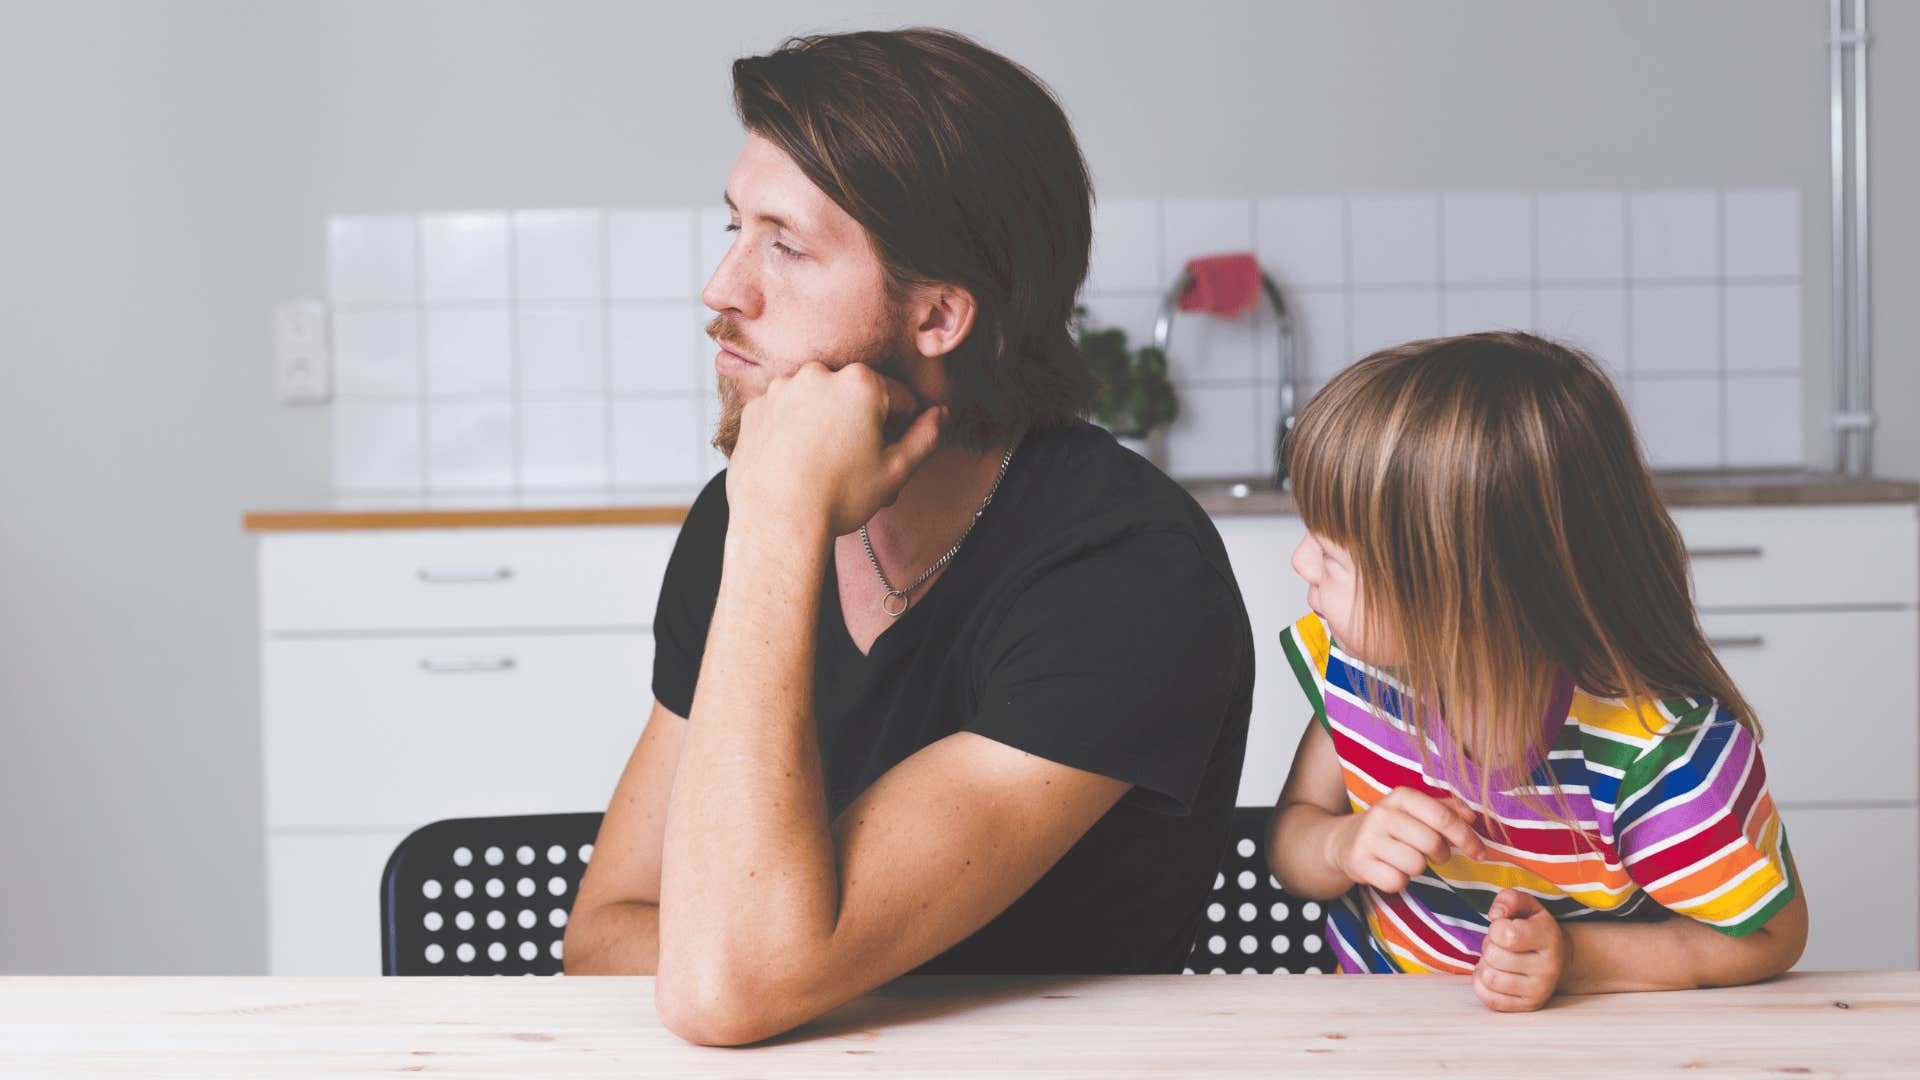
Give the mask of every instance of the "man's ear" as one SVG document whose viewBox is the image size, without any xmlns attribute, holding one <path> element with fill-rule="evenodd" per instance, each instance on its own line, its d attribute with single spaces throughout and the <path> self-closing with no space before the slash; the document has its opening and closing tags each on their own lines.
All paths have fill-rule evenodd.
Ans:
<svg viewBox="0 0 1920 1080">
<path fill-rule="evenodd" d="M 916 319 L 913 332 L 913 339 L 918 352 L 929 360 L 947 356 L 962 343 L 972 331 L 977 311 L 975 300 L 969 291 L 957 286 L 941 284 L 927 287 L 916 297 L 913 308 Z"/>
</svg>

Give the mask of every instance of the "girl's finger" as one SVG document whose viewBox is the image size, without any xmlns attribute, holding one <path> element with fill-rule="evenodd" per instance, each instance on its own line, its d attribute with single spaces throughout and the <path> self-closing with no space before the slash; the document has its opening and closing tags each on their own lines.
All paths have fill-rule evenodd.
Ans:
<svg viewBox="0 0 1920 1080">
<path fill-rule="evenodd" d="M 1475 969 L 1477 976 L 1489 989 L 1499 993 L 1529 998 L 1534 989 L 1533 980 L 1530 976 L 1501 970 L 1484 964 Z"/>
<path fill-rule="evenodd" d="M 1493 969 L 1521 976 L 1543 976 L 1548 973 L 1551 965 L 1547 957 L 1540 952 L 1516 952 L 1498 945 L 1490 943 L 1483 949 L 1482 960 L 1485 965 Z"/>
<path fill-rule="evenodd" d="M 1388 834 L 1394 839 L 1422 853 L 1429 863 L 1437 864 L 1446 862 L 1451 857 L 1451 850 L 1442 834 L 1413 817 L 1404 815 L 1389 818 Z"/>
<path fill-rule="evenodd" d="M 1532 1011 L 1536 1006 L 1528 999 L 1520 996 L 1503 993 L 1490 988 L 1476 975 L 1473 985 L 1476 996 L 1492 1011 L 1503 1012 L 1521 1012 Z"/>
</svg>

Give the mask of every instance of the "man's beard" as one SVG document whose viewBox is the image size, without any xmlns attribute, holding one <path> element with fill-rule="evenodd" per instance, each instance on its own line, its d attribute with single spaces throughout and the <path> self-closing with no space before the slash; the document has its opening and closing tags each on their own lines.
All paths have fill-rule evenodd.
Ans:
<svg viewBox="0 0 1920 1080">
<path fill-rule="evenodd" d="M 909 347 L 897 332 L 904 322 L 902 309 L 890 305 L 874 340 L 851 352 L 882 373 L 897 379 L 902 368 L 905 351 Z M 716 375 L 720 411 L 711 445 L 729 459 L 738 443 L 744 409 L 749 399 L 733 377 Z M 706 328 L 709 337 L 722 346 L 730 348 L 747 344 L 747 340 L 726 314 L 720 314 L 711 319 Z M 766 364 L 766 357 L 762 355 L 760 361 Z"/>
</svg>

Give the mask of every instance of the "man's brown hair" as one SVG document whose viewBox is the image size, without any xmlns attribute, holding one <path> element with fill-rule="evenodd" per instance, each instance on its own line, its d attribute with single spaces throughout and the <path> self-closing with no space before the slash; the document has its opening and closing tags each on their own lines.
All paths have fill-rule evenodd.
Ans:
<svg viewBox="0 0 1920 1080">
<path fill-rule="evenodd" d="M 1091 180 L 1065 114 L 1048 89 L 1027 69 L 959 34 L 918 28 L 791 38 L 771 54 L 739 59 L 732 66 L 736 109 L 745 128 L 779 146 L 812 182 L 866 230 L 897 301 L 915 286 L 941 282 L 968 290 L 977 307 L 969 337 L 946 358 L 952 386 L 948 432 L 963 447 L 983 452 L 1030 428 L 1062 426 L 1084 410 L 1094 383 L 1068 332 L 1075 296 L 1086 273 L 1091 236 Z"/>
</svg>

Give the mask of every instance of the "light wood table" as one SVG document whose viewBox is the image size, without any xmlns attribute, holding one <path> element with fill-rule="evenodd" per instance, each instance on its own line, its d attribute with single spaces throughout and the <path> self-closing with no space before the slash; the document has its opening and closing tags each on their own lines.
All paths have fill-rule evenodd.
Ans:
<svg viewBox="0 0 1920 1080">
<path fill-rule="evenodd" d="M 690 1046 L 662 1030 L 654 1016 L 651 979 L 0 978 L 0 1077 L 276 1077 L 388 1075 L 555 1077 L 839 1076 L 883 1071 L 915 1076 L 1425 1076 L 1445 1072 L 1474 1077 L 1825 1076 L 1920 1076 L 1920 973 L 1799 975 L 1740 989 L 1562 999 L 1538 1014 L 1500 1015 L 1483 1010 L 1461 977 L 1219 976 L 905 979 L 773 1043 L 733 1050 Z"/>
</svg>

